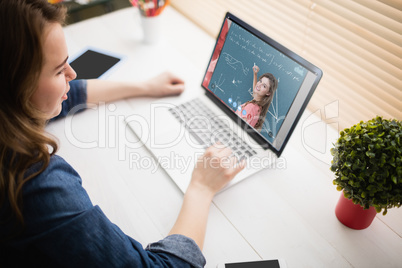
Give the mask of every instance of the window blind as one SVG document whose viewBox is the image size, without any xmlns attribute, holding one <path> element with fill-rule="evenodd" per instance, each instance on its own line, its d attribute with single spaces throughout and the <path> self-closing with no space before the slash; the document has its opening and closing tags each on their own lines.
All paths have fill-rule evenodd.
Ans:
<svg viewBox="0 0 402 268">
<path fill-rule="evenodd" d="M 340 129 L 349 127 L 363 120 L 368 120 L 378 115 L 388 118 L 402 119 L 402 1 L 398 0 L 238 0 L 205 0 L 199 1 L 171 0 L 172 6 L 214 37 L 218 35 L 223 17 L 228 10 L 290 49 L 324 70 L 324 75 L 307 108 L 313 112 L 320 110 L 323 120 L 332 123 L 337 122 Z"/>
</svg>

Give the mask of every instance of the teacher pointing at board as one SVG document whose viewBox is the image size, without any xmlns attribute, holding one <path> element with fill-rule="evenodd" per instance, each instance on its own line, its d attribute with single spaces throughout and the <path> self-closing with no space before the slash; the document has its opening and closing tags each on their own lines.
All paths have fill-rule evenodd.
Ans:
<svg viewBox="0 0 402 268">
<path fill-rule="evenodd" d="M 253 69 L 253 99 L 241 105 L 240 108 L 236 112 L 239 116 L 245 120 L 248 124 L 256 129 L 261 131 L 264 122 L 270 105 L 272 101 L 275 92 L 278 86 L 277 80 L 272 73 L 265 73 L 258 78 L 257 81 L 257 76 L 259 71 L 259 67 L 254 64 Z"/>
<path fill-rule="evenodd" d="M 137 96 L 160 96 L 181 93 L 184 85 L 180 79 L 167 73 L 142 83 L 121 83 L 106 81 L 89 80 L 73 81 L 77 75 L 67 62 L 68 56 L 62 25 L 66 11 L 59 6 L 50 4 L 45 0 L 0 0 L 0 51 L 1 55 L 0 70 L 0 267 L 201 267 L 205 265 L 205 260 L 201 252 L 209 209 L 213 196 L 221 189 L 242 169 L 243 165 L 235 165 L 235 160 L 226 161 L 231 152 L 227 148 L 210 147 L 199 160 L 192 174 L 192 180 L 185 195 L 181 211 L 168 236 L 160 241 L 151 244 L 144 250 L 141 244 L 126 235 L 108 219 L 99 207 L 92 204 L 79 175 L 64 159 L 56 155 L 58 144 L 45 133 L 45 125 L 52 118 L 65 115 L 72 107 L 90 102 L 106 101 Z"/>
</svg>

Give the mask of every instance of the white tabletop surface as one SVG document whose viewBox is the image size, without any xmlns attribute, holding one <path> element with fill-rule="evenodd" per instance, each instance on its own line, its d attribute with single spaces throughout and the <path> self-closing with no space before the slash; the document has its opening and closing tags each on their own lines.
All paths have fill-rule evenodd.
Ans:
<svg viewBox="0 0 402 268">
<path fill-rule="evenodd" d="M 347 228 L 337 220 L 334 210 L 340 194 L 332 183 L 333 174 L 329 169 L 329 147 L 337 138 L 336 123 L 327 125 L 320 120 L 320 112 L 306 110 L 283 154 L 284 164 L 263 171 L 217 195 L 211 207 L 203 253 L 208 261 L 206 267 L 216 267 L 219 263 L 239 261 L 252 261 L 264 259 L 284 259 L 288 267 L 402 267 L 402 209 L 390 209 L 387 216 L 377 215 L 370 228 L 358 231 Z M 80 114 L 49 124 L 47 130 L 58 138 L 60 145 L 59 153 L 79 172 L 83 180 L 83 184 L 94 204 L 98 204 L 109 218 L 127 234 L 145 245 L 165 237 L 174 223 L 181 205 L 183 194 L 163 170 L 155 165 L 153 158 L 123 122 L 124 117 L 131 114 L 130 108 L 153 99 L 141 98 L 116 102 L 91 108 Z M 128 8 L 65 27 L 66 40 L 72 57 L 89 46 L 125 56 L 125 60 L 105 79 L 140 80 L 152 77 L 165 70 L 173 71 L 186 81 L 186 94 L 191 94 L 192 88 L 199 86 L 213 47 L 215 40 L 169 6 L 162 14 L 163 23 L 160 42 L 154 45 L 144 45 L 138 9 Z"/>
</svg>

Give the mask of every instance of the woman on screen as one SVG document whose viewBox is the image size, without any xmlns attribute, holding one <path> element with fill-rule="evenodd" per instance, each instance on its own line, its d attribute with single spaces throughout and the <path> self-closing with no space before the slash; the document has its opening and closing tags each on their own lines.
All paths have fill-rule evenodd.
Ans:
<svg viewBox="0 0 402 268">
<path fill-rule="evenodd" d="M 236 113 L 242 118 L 251 126 L 260 131 L 261 131 L 267 113 L 278 85 L 277 79 L 270 73 L 265 73 L 259 77 L 257 82 L 257 77 L 259 70 L 259 66 L 253 65 L 253 99 L 250 101 L 248 101 L 240 106 Z"/>
<path fill-rule="evenodd" d="M 56 155 L 58 143 L 44 131 L 49 120 L 59 116 L 66 116 L 72 108 L 90 103 L 97 103 L 138 96 L 161 96 L 179 94 L 184 90 L 184 81 L 169 73 L 164 73 L 146 82 L 120 82 L 93 80 L 75 80 L 76 74 L 68 62 L 68 51 L 62 26 L 66 11 L 62 6 L 53 5 L 44 0 L 0 0 L 0 7 L 0 84 L 0 267 L 204 267 L 205 261 L 202 252 L 208 213 L 214 195 L 219 191 L 244 167 L 243 162 L 235 167 L 235 160 L 226 161 L 231 154 L 230 149 L 212 146 L 200 157 L 192 174 L 192 180 L 184 196 L 183 205 L 176 222 L 167 237 L 144 248 L 139 242 L 123 233 L 121 229 L 110 221 L 98 206 L 94 206 L 82 185 L 82 177 L 61 157 Z"/>
</svg>

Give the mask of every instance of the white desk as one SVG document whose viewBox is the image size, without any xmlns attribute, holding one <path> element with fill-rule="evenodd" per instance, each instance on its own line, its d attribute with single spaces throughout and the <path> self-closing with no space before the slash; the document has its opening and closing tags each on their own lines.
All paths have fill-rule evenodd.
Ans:
<svg viewBox="0 0 402 268">
<path fill-rule="evenodd" d="M 326 126 L 315 121 L 320 119 L 307 110 L 283 154 L 287 166 L 263 171 L 217 195 L 211 208 L 204 249 L 208 267 L 216 267 L 217 263 L 283 258 L 289 267 L 402 267 L 402 209 L 391 209 L 386 217 L 379 215 L 368 229 L 360 231 L 352 230 L 342 225 L 335 217 L 334 210 L 340 194 L 332 183 L 333 175 L 329 170 L 329 164 L 319 160 L 317 156 L 328 157 L 329 148 L 325 148 L 326 136 L 331 143 L 337 132 L 331 129 L 325 132 Z M 143 98 L 102 105 L 70 118 L 50 124 L 47 129 L 59 138 L 60 144 L 59 152 L 82 176 L 84 185 L 94 204 L 100 205 L 106 215 L 126 233 L 145 245 L 165 237 L 174 223 L 180 208 L 183 195 L 163 170 L 152 165 L 152 157 L 144 147 L 128 148 L 137 140 L 123 122 L 124 116 L 130 115 L 130 107 L 151 100 Z M 91 46 L 128 56 L 125 61 L 108 79 L 138 80 L 151 77 L 164 70 L 171 70 L 186 80 L 187 90 L 185 94 L 191 94 L 191 88 L 198 87 L 215 41 L 172 8 L 167 8 L 164 14 L 164 30 L 161 43 L 154 46 L 143 45 L 138 11 L 132 7 L 72 25 L 64 28 L 71 56 L 86 47 Z M 142 155 L 142 167 L 132 160 Z"/>
</svg>

